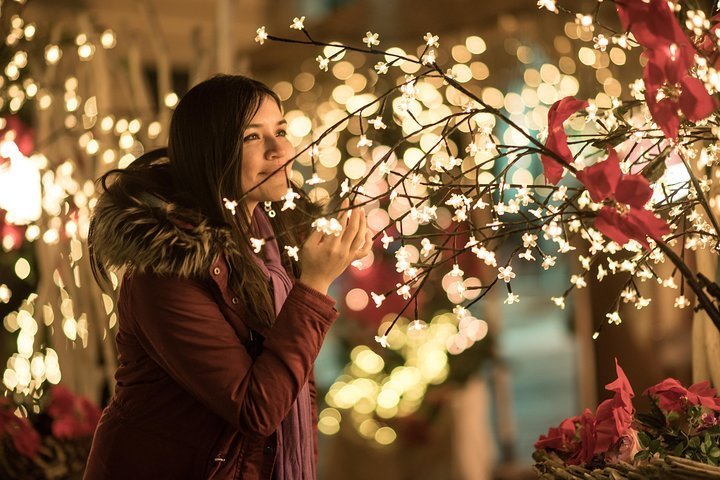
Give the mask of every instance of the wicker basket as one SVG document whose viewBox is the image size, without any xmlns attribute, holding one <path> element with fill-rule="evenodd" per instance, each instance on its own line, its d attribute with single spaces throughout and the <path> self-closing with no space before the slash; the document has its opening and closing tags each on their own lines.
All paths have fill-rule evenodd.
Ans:
<svg viewBox="0 0 720 480">
<path fill-rule="evenodd" d="M 678 457 L 670 456 L 663 458 L 654 458 L 634 465 L 623 462 L 617 464 L 607 465 L 602 468 L 591 469 L 580 466 L 565 464 L 557 455 L 536 453 L 534 469 L 540 479 L 561 479 L 565 480 L 588 479 L 620 480 L 627 479 L 689 480 L 700 479 L 720 479 L 720 467 L 713 466 Z"/>
</svg>

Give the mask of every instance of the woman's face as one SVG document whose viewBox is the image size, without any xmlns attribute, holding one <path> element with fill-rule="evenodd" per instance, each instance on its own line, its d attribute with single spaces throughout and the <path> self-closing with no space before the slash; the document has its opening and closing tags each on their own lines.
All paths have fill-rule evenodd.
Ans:
<svg viewBox="0 0 720 480">
<path fill-rule="evenodd" d="M 259 187 L 251 190 L 294 155 L 294 148 L 286 136 L 287 125 L 278 106 L 272 98 L 266 96 L 262 101 L 259 109 L 242 134 L 243 149 L 242 160 L 242 175 L 241 184 L 243 192 L 247 194 L 246 199 L 250 213 L 259 202 L 280 200 L 287 190 L 286 174 L 289 179 L 291 172 L 292 162 L 288 163 L 284 169 L 280 169 L 268 180 Z"/>
</svg>

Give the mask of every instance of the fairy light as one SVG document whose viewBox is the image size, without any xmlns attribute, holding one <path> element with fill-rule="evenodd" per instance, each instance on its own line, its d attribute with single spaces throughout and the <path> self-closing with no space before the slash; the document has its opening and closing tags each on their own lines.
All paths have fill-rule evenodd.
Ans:
<svg viewBox="0 0 720 480">
<path fill-rule="evenodd" d="M 99 150 L 100 146 L 99 142 L 95 139 L 91 139 L 88 143 L 85 148 L 87 153 L 90 155 L 96 155 Z"/>
<path fill-rule="evenodd" d="M 152 139 L 154 139 L 158 137 L 162 131 L 162 128 L 160 122 L 156 121 L 152 121 L 148 126 L 148 137 Z"/>
<path fill-rule="evenodd" d="M 95 45 L 88 43 L 84 43 L 78 47 L 77 51 L 79 58 L 83 61 L 87 61 L 91 60 L 94 55 L 95 51 Z"/>
<path fill-rule="evenodd" d="M 7 303 L 9 302 L 12 295 L 12 292 L 8 286 L 4 284 L 0 284 L 0 303 Z"/>
<path fill-rule="evenodd" d="M 104 116 L 100 123 L 100 128 L 101 128 L 103 132 L 110 132 L 113 128 L 114 124 L 114 120 L 112 116 Z"/>
<path fill-rule="evenodd" d="M 33 40 L 34 37 L 36 32 L 36 27 L 35 25 L 31 23 L 32 24 L 27 24 L 24 29 L 23 32 L 24 37 L 29 41 Z"/>
<path fill-rule="evenodd" d="M 21 279 L 21 280 L 25 280 L 30 274 L 31 270 L 29 262 L 24 258 L 20 257 L 16 262 L 14 267 L 14 271 L 17 277 Z"/>
<path fill-rule="evenodd" d="M 133 134 L 137 134 L 139 132 L 142 125 L 141 121 L 138 119 L 132 119 L 128 124 L 128 131 Z"/>
<path fill-rule="evenodd" d="M 127 131 L 129 126 L 129 121 L 125 118 L 119 118 L 115 123 L 115 125 L 114 130 L 117 135 L 122 134 L 122 133 Z"/>
<path fill-rule="evenodd" d="M 172 92 L 165 95 L 164 99 L 164 103 L 168 108 L 172 108 L 176 106 L 178 102 L 179 99 L 176 93 Z"/>
<path fill-rule="evenodd" d="M 117 39 L 115 34 L 113 30 L 108 29 L 103 32 L 100 38 L 101 45 L 106 49 L 111 49 L 115 47 L 117 43 Z"/>
<path fill-rule="evenodd" d="M 121 133 L 118 144 L 122 149 L 126 150 L 131 148 L 134 144 L 135 140 L 132 134 L 128 131 Z"/>
</svg>

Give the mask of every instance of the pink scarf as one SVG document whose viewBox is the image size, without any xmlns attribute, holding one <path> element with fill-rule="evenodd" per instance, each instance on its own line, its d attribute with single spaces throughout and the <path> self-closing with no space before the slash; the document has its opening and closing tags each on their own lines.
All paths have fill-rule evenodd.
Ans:
<svg viewBox="0 0 720 480">
<path fill-rule="evenodd" d="M 291 407 L 286 417 L 276 431 L 277 436 L 278 450 L 274 469 L 273 478 L 279 480 L 316 480 L 316 470 L 314 448 L 314 431 L 311 398 L 307 382 L 301 389 L 297 398 Z M 253 213 L 252 229 L 253 234 L 266 239 L 263 251 L 265 258 L 265 262 L 259 257 L 255 257 L 259 266 L 268 278 L 272 287 L 276 316 L 280 311 L 292 287 L 292 282 L 282 264 L 278 245 L 275 239 L 269 240 L 274 234 L 269 220 L 263 211 L 262 207 L 258 204 Z"/>
</svg>

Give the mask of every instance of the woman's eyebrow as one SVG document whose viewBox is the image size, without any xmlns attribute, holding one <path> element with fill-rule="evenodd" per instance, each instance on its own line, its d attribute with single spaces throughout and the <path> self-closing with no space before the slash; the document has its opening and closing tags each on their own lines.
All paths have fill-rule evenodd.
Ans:
<svg viewBox="0 0 720 480">
<path fill-rule="evenodd" d="M 253 123 L 246 125 L 246 128 L 259 128 L 263 126 L 263 124 Z M 281 119 L 283 120 L 278 121 L 277 125 L 283 125 L 287 124 L 287 121 L 285 119 Z"/>
</svg>

